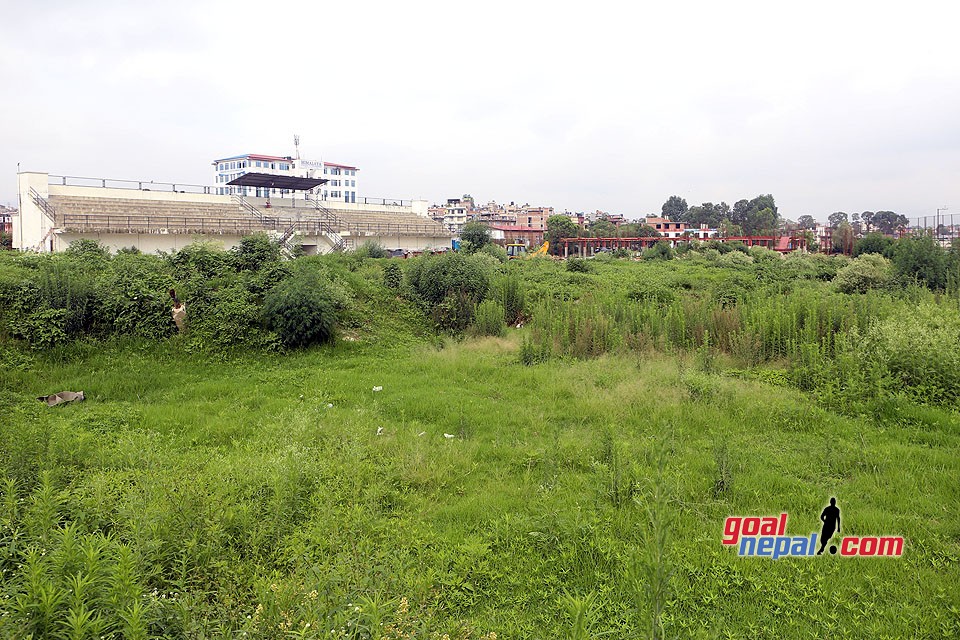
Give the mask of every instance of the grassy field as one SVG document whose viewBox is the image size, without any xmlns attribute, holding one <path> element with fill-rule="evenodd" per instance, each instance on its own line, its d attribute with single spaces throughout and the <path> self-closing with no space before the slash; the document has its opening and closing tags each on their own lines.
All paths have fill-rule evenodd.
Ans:
<svg viewBox="0 0 960 640">
<path fill-rule="evenodd" d="M 960 423 L 956 409 L 889 395 L 846 407 L 838 390 L 805 391 L 790 383 L 789 360 L 801 352 L 771 353 L 760 366 L 696 340 L 685 346 L 665 327 L 639 343 L 618 319 L 621 331 L 588 357 L 569 357 L 576 345 L 553 339 L 553 354 L 522 365 L 522 352 L 548 340 L 549 322 L 508 330 L 504 337 L 436 338 L 424 332 L 417 309 L 378 286 L 381 266 L 372 260 L 359 270 L 358 319 L 334 345 L 283 354 L 253 353 L 216 356 L 192 348 L 188 339 L 81 341 L 41 352 L 8 345 L 2 351 L 0 454 L 4 479 L 0 524 L 0 632 L 6 637 L 442 638 L 730 637 L 944 638 L 960 634 Z M 819 513 L 832 495 L 842 508 L 844 535 L 904 535 L 903 558 L 741 558 L 720 543 L 726 516 L 790 513 L 788 534 L 819 532 Z M 602 281 L 612 299 L 634 289 L 638 273 L 679 292 L 729 285 L 729 272 L 688 265 L 606 264 L 582 275 L 543 263 L 523 265 L 529 309 L 583 299 Z M 86 402 L 49 409 L 32 398 L 65 389 L 86 391 Z M 896 314 L 893 299 L 853 305 L 848 313 Z"/>
</svg>

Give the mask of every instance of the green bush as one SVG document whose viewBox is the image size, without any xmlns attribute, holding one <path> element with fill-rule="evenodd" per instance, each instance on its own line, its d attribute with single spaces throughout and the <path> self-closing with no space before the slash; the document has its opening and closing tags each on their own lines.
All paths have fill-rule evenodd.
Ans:
<svg viewBox="0 0 960 640">
<path fill-rule="evenodd" d="M 317 278 L 297 277 L 288 280 L 271 290 L 264 300 L 263 311 L 263 318 L 268 328 L 276 332 L 285 346 L 298 348 L 330 341 L 334 339 L 337 319 L 336 308 L 329 294 Z"/>
<path fill-rule="evenodd" d="M 191 346 L 200 349 L 224 350 L 244 346 L 264 346 L 268 341 L 261 328 L 261 308 L 255 296 L 239 283 L 234 283 L 204 292 L 202 298 L 187 298 L 187 321 L 191 337 Z"/>
<path fill-rule="evenodd" d="M 849 294 L 856 293 L 864 293 L 871 289 L 882 289 L 890 286 L 895 276 L 891 262 L 880 255 L 872 253 L 866 253 L 855 259 L 848 265 L 839 271 L 833 282 L 839 291 Z"/>
<path fill-rule="evenodd" d="M 487 243 L 481 247 L 478 253 L 488 255 L 503 263 L 507 262 L 507 254 L 505 248 L 495 244 Z"/>
<path fill-rule="evenodd" d="M 451 291 L 441 302 L 433 306 L 431 310 L 431 317 L 437 330 L 454 335 L 460 335 L 471 325 L 474 319 L 476 310 L 476 303 L 465 291 Z"/>
<path fill-rule="evenodd" d="M 209 242 L 194 242 L 168 256 L 168 259 L 174 270 L 174 274 L 177 280 L 184 281 L 194 278 L 205 279 L 216 277 L 223 274 L 232 264 L 231 254 L 224 251 L 219 245 Z"/>
<path fill-rule="evenodd" d="M 402 269 L 398 263 L 394 261 L 385 263 L 383 271 L 383 282 L 385 287 L 393 291 L 397 291 L 401 288 L 403 281 L 403 274 Z"/>
<path fill-rule="evenodd" d="M 566 263 L 566 268 L 567 272 L 582 273 L 590 272 L 589 263 L 587 263 L 585 259 L 577 258 L 569 258 Z"/>
<path fill-rule="evenodd" d="M 636 282 L 629 291 L 627 295 L 632 300 L 666 306 L 671 304 L 676 300 L 677 295 L 671 287 L 659 279 L 651 279 L 645 278 Z"/>
<path fill-rule="evenodd" d="M 505 334 L 504 309 L 500 302 L 495 300 L 490 299 L 482 302 L 476 307 L 476 316 L 474 326 L 474 331 L 477 335 L 486 336 L 501 336 Z"/>
<path fill-rule="evenodd" d="M 740 267 L 753 264 L 754 260 L 749 254 L 739 251 L 731 251 L 721 255 L 717 261 L 719 265 L 730 267 Z"/>
<path fill-rule="evenodd" d="M 526 307 L 525 296 L 525 292 L 522 283 L 516 273 L 511 273 L 505 277 L 501 283 L 501 302 L 503 310 L 503 318 L 505 323 L 512 326 L 523 321 L 526 316 L 525 311 Z"/>
<path fill-rule="evenodd" d="M 643 259 L 651 259 L 670 260 L 674 258 L 674 251 L 669 242 L 664 240 L 660 240 L 651 247 L 643 251 Z"/>
<path fill-rule="evenodd" d="M 390 253 L 380 244 L 372 240 L 368 240 L 361 245 L 354 253 L 357 256 L 363 258 L 372 258 L 377 259 L 390 257 Z"/>
<path fill-rule="evenodd" d="M 879 254 L 890 259 L 893 255 L 894 243 L 893 239 L 879 232 L 873 232 L 867 234 L 861 238 L 856 240 L 853 250 L 853 256 L 857 257 L 864 254 Z"/>
<path fill-rule="evenodd" d="M 923 284 L 933 290 L 943 290 L 947 284 L 948 268 L 947 254 L 942 247 L 938 245 L 932 236 L 928 234 L 919 234 L 899 239 L 894 248 L 893 262 L 898 275 L 905 281 L 910 282 L 915 281 Z"/>
<path fill-rule="evenodd" d="M 919 402 L 955 404 L 960 400 L 960 318 L 954 310 L 925 303 L 918 306 L 909 319 L 899 316 L 888 318 L 872 325 L 866 334 L 858 362 L 871 362 L 883 368 L 893 376 L 898 387 L 905 389 Z"/>
<path fill-rule="evenodd" d="M 82 259 L 107 260 L 111 257 L 109 249 L 96 240 L 90 239 L 79 239 L 71 242 L 65 251 L 65 255 Z"/>
<path fill-rule="evenodd" d="M 486 295 L 489 285 L 489 276 L 480 256 L 467 256 L 454 252 L 448 252 L 438 256 L 424 256 L 413 261 L 407 273 L 412 291 L 429 305 L 437 305 L 446 301 L 449 296 L 459 297 L 463 296 L 475 303 L 481 301 Z"/>
<path fill-rule="evenodd" d="M 264 233 L 260 232 L 243 237 L 235 248 L 231 250 L 234 266 L 239 271 L 257 271 L 272 263 L 278 263 L 281 259 L 279 243 L 271 239 Z"/>
<path fill-rule="evenodd" d="M 48 349 L 54 346 L 65 343 L 68 339 L 67 326 L 68 312 L 64 309 L 41 308 L 17 320 L 13 328 L 13 333 L 15 337 L 25 340 L 31 348 L 39 350 Z"/>
</svg>

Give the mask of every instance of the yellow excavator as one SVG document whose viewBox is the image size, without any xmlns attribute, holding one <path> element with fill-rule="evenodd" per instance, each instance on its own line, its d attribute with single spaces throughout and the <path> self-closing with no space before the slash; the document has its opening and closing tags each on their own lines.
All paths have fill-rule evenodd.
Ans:
<svg viewBox="0 0 960 640">
<path fill-rule="evenodd" d="M 549 249 L 549 241 L 545 241 L 539 248 L 534 251 L 528 253 L 526 245 L 517 242 L 505 244 L 508 259 L 527 259 L 542 256 L 546 256 Z"/>
</svg>

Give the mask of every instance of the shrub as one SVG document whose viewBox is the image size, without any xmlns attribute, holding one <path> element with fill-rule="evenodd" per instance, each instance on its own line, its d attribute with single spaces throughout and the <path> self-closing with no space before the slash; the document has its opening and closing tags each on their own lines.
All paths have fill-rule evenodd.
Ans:
<svg viewBox="0 0 960 640">
<path fill-rule="evenodd" d="M 71 242 L 65 251 L 66 256 L 83 258 L 84 259 L 108 260 L 110 256 L 110 252 L 108 248 L 103 245 L 98 241 L 91 239 L 79 239 Z"/>
<path fill-rule="evenodd" d="M 331 341 L 335 337 L 336 317 L 335 306 L 328 293 L 318 279 L 300 276 L 290 279 L 271 290 L 264 300 L 262 316 L 268 328 L 276 332 L 285 346 L 292 347 L 302 347 Z"/>
<path fill-rule="evenodd" d="M 492 299 L 483 301 L 477 306 L 474 330 L 477 335 L 488 336 L 501 336 L 505 333 L 504 312 L 504 308 L 500 302 Z"/>
<path fill-rule="evenodd" d="M 67 341 L 67 311 L 63 309 L 42 308 L 33 312 L 26 316 L 17 320 L 13 328 L 14 335 L 27 341 L 33 349 L 47 349 Z"/>
<path fill-rule="evenodd" d="M 674 258 L 674 252 L 669 242 L 662 240 L 647 249 L 643 251 L 643 259 L 656 259 L 669 260 Z"/>
<path fill-rule="evenodd" d="M 203 349 L 225 350 L 233 347 L 244 346 L 263 346 L 267 341 L 261 329 L 261 308 L 255 296 L 239 283 L 234 283 L 229 285 L 203 292 L 201 296 L 194 297 L 194 303 L 187 302 L 187 320 L 191 335 L 191 346 Z"/>
<path fill-rule="evenodd" d="M 738 267 L 752 264 L 754 260 L 750 255 L 744 252 L 734 250 L 721 255 L 717 260 L 718 265 L 730 267 Z"/>
<path fill-rule="evenodd" d="M 427 256 L 416 259 L 408 270 L 408 277 L 411 288 L 422 300 L 431 305 L 438 305 L 452 295 L 456 297 L 462 295 L 475 303 L 485 298 L 489 285 L 489 278 L 481 260 L 474 256 L 466 256 L 452 251 L 438 256 Z"/>
<path fill-rule="evenodd" d="M 437 329 L 452 335 L 458 335 L 464 332 L 472 323 L 476 312 L 476 304 L 469 294 L 461 290 L 453 290 L 439 303 L 432 307 L 431 316 Z"/>
<path fill-rule="evenodd" d="M 894 244 L 893 239 L 879 232 L 867 233 L 863 238 L 856 240 L 853 250 L 853 256 L 857 257 L 864 254 L 879 254 L 887 258 L 891 258 L 893 254 Z"/>
<path fill-rule="evenodd" d="M 503 311 L 503 318 L 505 322 L 511 326 L 523 321 L 525 317 L 525 292 L 519 278 L 515 273 L 512 273 L 502 280 L 501 291 L 501 300 Z"/>
<path fill-rule="evenodd" d="M 495 244 L 489 243 L 482 246 L 478 252 L 480 254 L 488 255 L 496 259 L 501 263 L 507 262 L 507 254 L 504 248 Z"/>
<path fill-rule="evenodd" d="M 218 245 L 208 242 L 194 242 L 167 257 L 174 270 L 174 274 L 177 280 L 187 280 L 193 278 L 208 279 L 222 275 L 231 265 L 231 255 L 224 251 Z"/>
<path fill-rule="evenodd" d="M 280 262 L 281 256 L 279 243 L 269 238 L 265 233 L 260 232 L 241 238 L 240 243 L 230 252 L 233 257 L 234 266 L 239 271 L 258 271 L 268 264 Z"/>
<path fill-rule="evenodd" d="M 403 280 L 403 274 L 402 269 L 397 262 L 392 261 L 387 263 L 384 265 L 383 276 L 383 282 L 385 287 L 396 292 L 401 288 Z"/>
<path fill-rule="evenodd" d="M 589 272 L 589 265 L 585 259 L 577 258 L 568 258 L 566 265 L 566 269 L 568 272 L 583 273 Z"/>
<path fill-rule="evenodd" d="M 858 360 L 862 362 L 874 362 L 893 375 L 898 385 L 905 389 L 920 402 L 955 403 L 960 399 L 960 318 L 953 310 L 926 303 L 919 305 L 910 319 L 906 320 L 900 316 L 891 317 L 872 325 L 865 336 L 863 352 Z"/>
<path fill-rule="evenodd" d="M 767 263 L 778 264 L 782 262 L 783 258 L 780 253 L 765 247 L 756 246 L 752 247 L 749 247 L 747 253 L 758 263 Z"/>
<path fill-rule="evenodd" d="M 636 282 L 628 293 L 628 298 L 641 302 L 645 302 L 657 305 L 666 306 L 671 304 L 676 300 L 677 296 L 673 289 L 665 283 L 659 280 L 645 278 Z"/>
<path fill-rule="evenodd" d="M 390 253 L 381 245 L 373 240 L 364 242 L 354 253 L 359 257 L 364 258 L 373 258 L 377 259 L 390 257 Z"/>
<path fill-rule="evenodd" d="M 915 281 L 925 284 L 929 289 L 940 290 L 946 286 L 948 269 L 946 252 L 935 241 L 932 236 L 925 234 L 902 238 L 895 244 L 893 262 L 898 275 L 906 281 Z"/>
<path fill-rule="evenodd" d="M 833 282 L 839 291 L 849 294 L 856 293 L 864 293 L 871 289 L 880 289 L 888 287 L 893 280 L 894 274 L 891 262 L 880 255 L 872 253 L 866 253 L 855 259 L 848 265 L 839 271 Z"/>
<path fill-rule="evenodd" d="M 158 268 L 160 261 L 155 257 L 119 252 L 111 262 L 110 269 L 97 279 L 97 284 L 102 296 L 101 313 L 105 324 L 114 332 L 126 335 L 136 335 L 153 338 L 159 338 L 170 334 L 174 327 L 170 313 L 171 302 L 168 293 L 174 282 Z"/>
</svg>

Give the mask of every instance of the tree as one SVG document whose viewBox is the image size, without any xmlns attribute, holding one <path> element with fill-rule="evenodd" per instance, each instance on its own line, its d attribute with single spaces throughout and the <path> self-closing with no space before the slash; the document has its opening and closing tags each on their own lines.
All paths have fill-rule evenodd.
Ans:
<svg viewBox="0 0 960 640">
<path fill-rule="evenodd" d="M 748 201 L 744 199 L 737 201 L 729 213 L 729 220 L 732 225 L 740 228 L 744 234 L 751 235 L 757 234 L 767 231 L 772 231 L 778 228 L 779 217 L 774 198 L 771 194 L 765 194 Z"/>
<path fill-rule="evenodd" d="M 600 219 L 595 221 L 589 225 L 589 232 L 595 237 L 617 237 L 617 227 L 612 223 L 607 220 Z"/>
<path fill-rule="evenodd" d="M 680 221 L 682 217 L 688 210 L 688 206 L 686 200 L 675 195 L 673 195 L 662 205 L 662 216 L 673 222 Z"/>
<path fill-rule="evenodd" d="M 833 231 L 831 237 L 833 252 L 848 254 L 852 253 L 853 249 L 853 231 L 851 225 L 846 221 L 841 221 Z"/>
<path fill-rule="evenodd" d="M 735 203 L 731 212 L 729 219 L 732 224 L 737 226 L 742 227 L 747 218 L 750 207 L 750 202 L 744 198 Z"/>
<path fill-rule="evenodd" d="M 830 225 L 832 229 L 837 229 L 840 224 L 844 222 L 848 222 L 848 217 L 847 213 L 843 212 L 836 212 L 829 215 L 828 220 Z"/>
<path fill-rule="evenodd" d="M 730 213 L 730 206 L 723 202 L 717 205 L 707 202 L 697 206 L 692 207 L 682 216 L 681 220 L 689 225 L 697 227 L 705 223 L 709 228 L 714 228 L 718 227 L 723 219 L 729 217 Z"/>
<path fill-rule="evenodd" d="M 465 251 L 468 253 L 473 253 L 491 242 L 491 233 L 490 228 L 478 221 L 470 221 L 465 224 L 460 234 L 461 240 L 465 245 Z"/>
<path fill-rule="evenodd" d="M 579 227 L 570 217 L 563 215 L 555 215 L 549 217 L 546 224 L 547 228 L 546 236 L 554 253 L 559 253 L 560 249 L 560 242 L 563 238 L 576 237 L 579 231 Z"/>
<path fill-rule="evenodd" d="M 648 225 L 644 224 L 638 228 L 636 233 L 636 237 L 657 237 L 661 235 L 657 230 L 652 227 Z"/>
<path fill-rule="evenodd" d="M 851 225 L 855 236 L 860 236 L 862 232 L 863 227 L 861 222 L 861 218 L 859 213 L 854 212 L 851 216 Z"/>
<path fill-rule="evenodd" d="M 817 224 L 816 220 L 810 215 L 805 214 L 800 216 L 797 221 L 798 228 L 803 229 L 815 229 Z"/>
<path fill-rule="evenodd" d="M 766 207 L 750 213 L 744 226 L 744 232 L 748 235 L 771 234 L 778 228 L 778 217 L 774 209 L 770 207 Z"/>
<path fill-rule="evenodd" d="M 864 229 L 866 233 L 870 233 L 872 228 L 873 219 L 875 214 L 870 211 L 865 211 L 860 214 L 860 219 L 863 225 Z"/>
<path fill-rule="evenodd" d="M 880 232 L 890 235 L 896 235 L 898 229 L 907 227 L 909 223 L 908 219 L 904 216 L 891 211 L 878 211 L 872 217 L 872 225 L 876 227 Z"/>
</svg>

